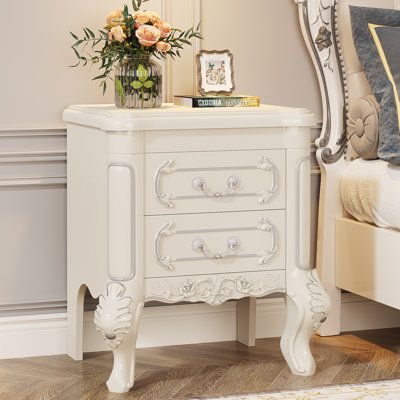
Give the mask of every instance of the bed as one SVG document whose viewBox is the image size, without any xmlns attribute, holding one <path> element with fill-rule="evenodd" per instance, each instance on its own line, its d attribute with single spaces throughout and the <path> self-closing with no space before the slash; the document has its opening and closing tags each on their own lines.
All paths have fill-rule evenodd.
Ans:
<svg viewBox="0 0 400 400">
<path fill-rule="evenodd" d="M 400 0 L 295 0 L 298 5 L 302 32 L 318 76 L 323 102 L 323 123 L 321 135 L 317 141 L 317 157 L 321 170 L 321 181 L 317 249 L 317 268 L 323 284 L 327 290 L 332 302 L 332 308 L 327 321 L 321 328 L 320 334 L 324 336 L 340 334 L 341 291 L 345 290 L 400 310 L 400 298 L 398 286 L 400 279 L 400 263 L 394 249 L 400 248 L 400 167 L 379 159 L 367 160 L 360 158 L 354 150 L 350 132 L 352 106 L 362 98 L 368 99 L 373 93 L 356 51 L 352 33 L 349 6 L 373 7 L 400 10 Z M 356 125 L 352 127 L 357 131 L 360 127 Z"/>
</svg>

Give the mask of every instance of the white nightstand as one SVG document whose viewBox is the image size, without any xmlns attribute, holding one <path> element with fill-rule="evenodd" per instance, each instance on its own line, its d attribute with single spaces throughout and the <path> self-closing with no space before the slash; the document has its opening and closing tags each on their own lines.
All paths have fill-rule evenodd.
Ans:
<svg viewBox="0 0 400 400">
<path fill-rule="evenodd" d="M 63 113 L 68 125 L 68 352 L 73 359 L 82 359 L 83 297 L 86 285 L 94 297 L 101 296 L 94 321 L 98 329 L 115 353 L 114 367 L 107 385 L 111 392 L 127 392 L 134 384 L 135 348 L 139 321 L 144 303 L 149 301 L 176 302 L 205 302 L 215 306 L 231 299 L 242 299 L 239 308 L 239 339 L 248 344 L 254 343 L 254 321 L 246 319 L 246 314 L 254 303 L 246 300 L 276 292 L 284 293 L 287 301 L 287 323 L 281 342 L 282 353 L 294 374 L 311 375 L 315 370 L 315 363 L 309 349 L 309 339 L 313 329 L 325 320 L 329 307 L 329 300 L 318 279 L 316 272 L 309 267 L 310 232 L 310 127 L 315 125 L 314 116 L 306 110 L 267 106 L 241 109 L 191 109 L 166 105 L 160 109 L 146 110 L 123 110 L 110 106 L 71 106 Z"/>
</svg>

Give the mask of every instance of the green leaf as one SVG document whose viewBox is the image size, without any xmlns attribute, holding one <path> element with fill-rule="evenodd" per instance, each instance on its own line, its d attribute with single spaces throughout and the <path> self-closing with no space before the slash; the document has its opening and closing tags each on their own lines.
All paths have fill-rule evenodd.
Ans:
<svg viewBox="0 0 400 400">
<path fill-rule="evenodd" d="M 141 64 L 140 63 L 136 72 L 139 80 L 139 81 L 143 83 L 144 82 L 148 79 L 148 70 Z"/>
<path fill-rule="evenodd" d="M 122 83 L 119 79 L 116 78 L 115 81 L 115 87 L 117 92 L 121 99 L 125 98 L 124 97 L 124 89 Z"/>
<path fill-rule="evenodd" d="M 78 59 L 81 59 L 81 57 L 79 53 L 76 49 L 77 48 L 73 47 L 72 48 L 75 54 Z"/>
<path fill-rule="evenodd" d="M 107 78 L 107 74 L 101 74 L 103 75 L 99 75 L 93 78 L 92 80 L 95 80 Z"/>
<path fill-rule="evenodd" d="M 71 36 L 76 40 L 78 40 L 78 38 L 74 33 L 70 32 Z"/>
<path fill-rule="evenodd" d="M 88 28 L 86 28 L 88 32 L 92 38 L 95 38 L 95 33 L 94 35 L 93 31 Z"/>
<path fill-rule="evenodd" d="M 154 83 L 153 81 L 149 80 L 148 80 L 144 82 L 143 85 L 145 88 L 149 89 L 153 87 Z"/>
<path fill-rule="evenodd" d="M 135 82 L 134 80 L 131 84 L 131 85 L 134 89 L 138 89 L 142 88 L 143 84 L 143 83 L 137 80 Z"/>
</svg>

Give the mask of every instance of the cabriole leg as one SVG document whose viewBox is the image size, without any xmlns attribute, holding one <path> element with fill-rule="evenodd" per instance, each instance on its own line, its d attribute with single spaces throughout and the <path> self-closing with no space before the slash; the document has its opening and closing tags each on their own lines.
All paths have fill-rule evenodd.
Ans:
<svg viewBox="0 0 400 400">
<path fill-rule="evenodd" d="M 98 331 L 103 335 L 105 340 L 112 349 L 114 356 L 114 365 L 110 376 L 107 382 L 107 386 L 110 392 L 119 393 L 124 393 L 129 391 L 133 387 L 135 376 L 135 360 L 136 344 L 139 322 L 143 307 L 143 298 L 141 290 L 127 289 L 123 283 L 117 282 L 110 282 L 107 287 L 106 294 L 99 297 L 99 304 L 95 313 L 95 323 Z M 136 292 L 136 296 L 129 292 Z"/>
<path fill-rule="evenodd" d="M 286 325 L 281 340 L 281 349 L 285 359 L 294 374 L 306 376 L 313 375 L 315 371 L 315 361 L 311 353 L 309 344 L 310 338 L 314 330 L 318 329 L 322 323 L 326 320 L 330 307 L 330 301 L 317 275 L 316 270 L 299 270 L 295 271 L 288 281 L 288 290 L 285 296 L 287 309 Z"/>
</svg>

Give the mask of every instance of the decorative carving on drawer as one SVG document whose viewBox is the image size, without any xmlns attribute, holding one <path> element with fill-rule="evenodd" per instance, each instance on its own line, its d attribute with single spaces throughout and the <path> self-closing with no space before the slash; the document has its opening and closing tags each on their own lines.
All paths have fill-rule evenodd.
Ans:
<svg viewBox="0 0 400 400">
<path fill-rule="evenodd" d="M 179 279 L 159 279 L 149 285 L 144 301 L 160 301 L 169 303 L 173 303 L 182 301 L 193 302 L 205 302 L 212 305 L 219 305 L 228 300 L 251 296 L 257 297 L 264 296 L 270 293 L 277 292 L 284 292 L 284 281 L 282 273 L 278 272 L 268 272 L 258 275 L 254 278 L 250 275 L 219 275 L 203 277 L 189 277 L 185 280 Z"/>
<path fill-rule="evenodd" d="M 156 172 L 155 183 L 155 191 L 157 200 L 166 208 L 174 208 L 174 204 L 172 201 L 172 195 L 167 193 L 162 193 L 161 188 L 161 177 L 170 174 L 174 172 L 174 160 L 167 160 L 158 168 Z"/>
<path fill-rule="evenodd" d="M 173 261 L 175 261 L 172 257 L 166 256 L 161 255 L 160 249 L 161 243 L 164 238 L 173 234 L 172 228 L 174 224 L 172 222 L 168 222 L 161 226 L 161 228 L 157 231 L 155 239 L 154 251 L 154 255 L 157 262 L 164 270 L 169 271 L 173 271 L 174 269 L 173 265 Z"/>
<path fill-rule="evenodd" d="M 131 297 L 124 297 L 125 291 L 126 290 L 124 285 L 118 282 L 111 282 L 107 285 L 106 294 L 99 297 L 99 303 L 96 309 L 94 321 L 97 331 L 103 335 L 106 342 L 113 348 L 117 348 L 122 342 L 121 335 L 128 334 L 132 325 L 133 316 L 130 309 Z"/>
<path fill-rule="evenodd" d="M 270 223 L 267 219 L 262 217 L 259 221 L 258 229 L 262 231 L 270 233 L 272 236 L 272 243 L 270 249 L 265 251 L 262 255 L 258 262 L 259 265 L 264 265 L 268 263 L 270 259 L 272 259 L 277 252 L 278 248 L 277 231 L 274 225 Z"/>
<path fill-rule="evenodd" d="M 277 192 L 278 188 L 278 171 L 274 164 L 268 160 L 267 156 L 261 156 L 258 161 L 257 168 L 270 173 L 272 176 L 272 182 L 270 188 L 267 189 L 260 192 L 261 197 L 259 200 L 259 204 L 267 204 L 270 198 Z"/>
<path fill-rule="evenodd" d="M 257 164 L 255 165 L 230 166 L 224 167 L 204 167 L 182 168 L 175 168 L 175 160 L 167 160 L 156 170 L 155 181 L 155 194 L 157 201 L 166 208 L 175 208 L 174 200 L 196 199 L 205 197 L 216 198 L 233 197 L 237 196 L 246 197 L 259 197 L 259 204 L 267 204 L 272 196 L 276 194 L 278 190 L 278 168 L 264 155 L 259 157 Z M 199 195 L 196 194 L 184 196 L 175 196 L 170 193 L 164 193 L 162 187 L 162 177 L 175 173 L 188 172 L 213 171 L 228 171 L 231 170 L 260 170 L 265 172 L 271 174 L 271 183 L 270 187 L 255 193 L 238 193 L 241 183 L 240 177 L 236 175 L 231 175 L 227 180 L 225 189 L 221 191 L 215 191 L 210 189 L 207 185 L 206 179 L 201 176 L 194 176 L 191 182 L 192 189 L 196 192 L 203 192 Z"/>
<path fill-rule="evenodd" d="M 263 217 L 259 219 L 258 226 L 251 227 L 221 228 L 198 230 L 174 230 L 174 222 L 168 222 L 162 225 L 156 233 L 154 247 L 154 256 L 158 264 L 166 271 L 174 271 L 174 262 L 180 262 L 198 260 L 208 260 L 212 259 L 217 260 L 228 258 L 243 257 L 254 258 L 258 257 L 258 265 L 266 265 L 277 254 L 278 248 L 278 233 L 276 227 L 265 218 Z M 200 238 L 193 240 L 192 245 L 192 250 L 196 253 L 202 253 L 204 257 L 185 257 L 175 258 L 167 255 L 163 255 L 161 249 L 163 241 L 168 236 L 184 234 L 220 232 L 254 231 L 259 230 L 270 234 L 272 239 L 270 248 L 260 253 L 241 254 L 237 252 L 241 245 L 241 241 L 239 237 L 234 236 L 227 238 L 227 248 L 224 252 L 213 253 L 208 250 L 204 239 Z"/>
</svg>

